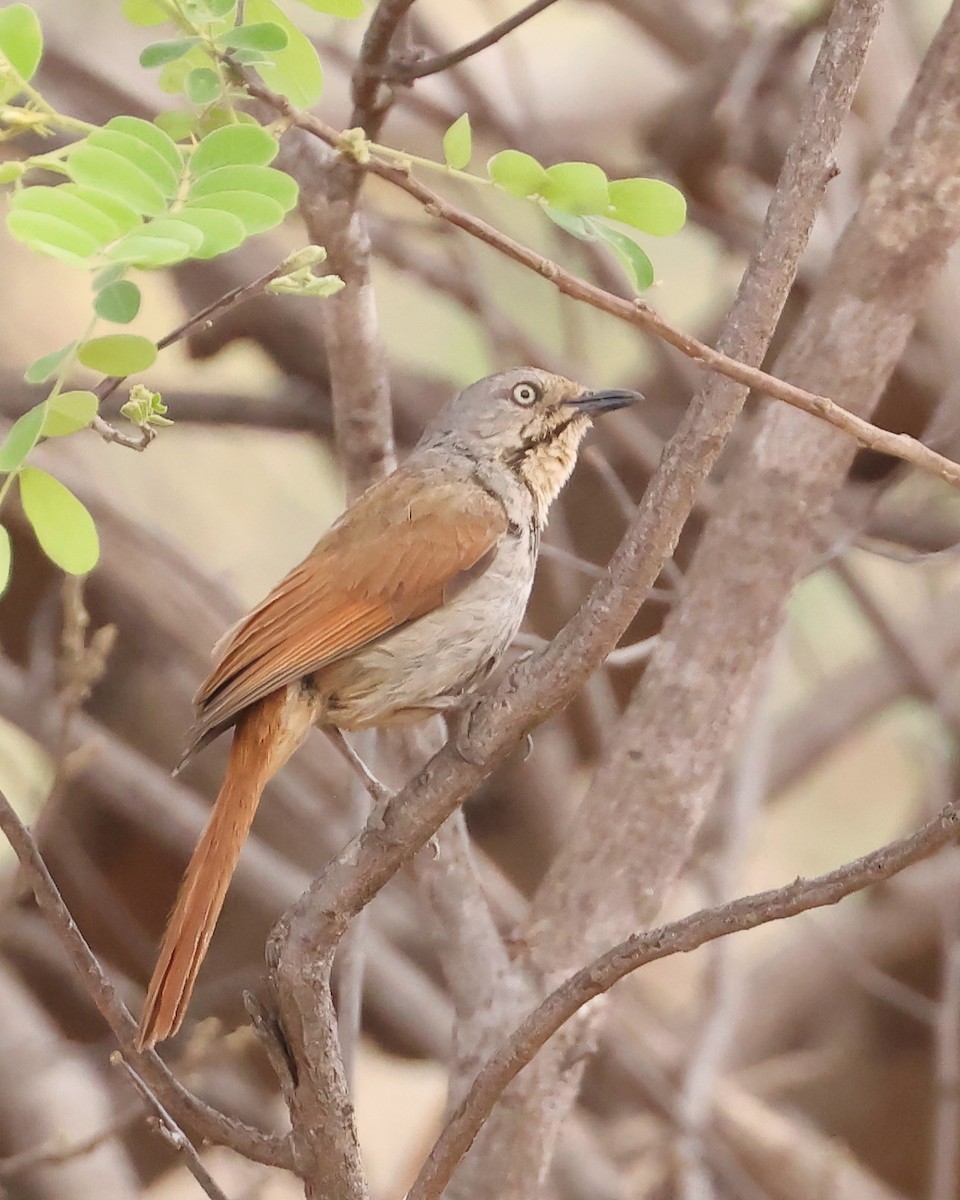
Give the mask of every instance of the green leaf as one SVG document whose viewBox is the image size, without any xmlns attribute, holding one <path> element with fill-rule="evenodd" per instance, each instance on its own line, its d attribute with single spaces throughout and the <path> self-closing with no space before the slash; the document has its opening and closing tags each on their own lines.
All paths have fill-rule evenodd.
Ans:
<svg viewBox="0 0 960 1200">
<path fill-rule="evenodd" d="M 113 264 L 104 267 L 95 274 L 92 283 L 93 289 L 95 293 L 100 292 L 123 278 L 127 268 L 122 264 Z"/>
<path fill-rule="evenodd" d="M 93 519 L 80 501 L 61 483 L 46 473 L 36 468 L 28 467 L 21 471 L 19 477 L 20 498 L 24 511 L 45 554 L 59 567 L 70 574 L 85 574 L 95 566 L 99 557 L 99 539 Z"/>
<path fill-rule="evenodd" d="M 316 103 L 323 91 L 323 70 L 316 51 L 310 40 L 293 24 L 272 0 L 247 0 L 244 11 L 247 22 L 269 22 L 280 26 L 287 34 L 288 42 L 285 48 L 274 53 L 272 63 L 257 67 L 257 73 L 267 86 L 281 93 L 297 107 L 308 108 Z"/>
<path fill-rule="evenodd" d="M 102 244 L 96 237 L 59 217 L 47 213 L 15 210 L 8 214 L 6 223 L 11 234 L 37 251 L 70 261 L 81 263 L 100 249 Z"/>
<path fill-rule="evenodd" d="M 233 13 L 234 9 L 236 8 L 237 0 L 205 0 L 205 7 L 214 18 L 223 18 Z"/>
<path fill-rule="evenodd" d="M 509 149 L 500 152 L 489 159 L 487 166 L 488 175 L 495 184 L 514 195 L 521 197 L 526 197 L 539 193 L 548 181 L 547 172 L 537 160 L 528 154 L 515 150 Z"/>
<path fill-rule="evenodd" d="M 576 215 L 593 214 L 606 214 L 610 204 L 609 187 L 606 175 L 600 167 L 587 162 L 568 162 L 555 165 L 546 169 L 547 183 L 539 189 L 542 196 L 553 208 Z"/>
<path fill-rule="evenodd" d="M 113 224 L 116 230 L 115 236 L 119 236 L 142 224 L 142 216 L 124 201 L 93 188 L 73 183 L 64 183 L 57 188 L 58 193 L 73 195 L 89 206 L 99 210 Z"/>
<path fill-rule="evenodd" d="M 184 215 L 197 210 L 213 210 L 231 215 L 239 220 L 248 237 L 274 228 L 282 223 L 285 215 L 284 210 L 277 202 L 267 197 L 244 191 L 242 192 L 227 192 L 188 200 Z"/>
<path fill-rule="evenodd" d="M 38 186 L 22 188 L 10 198 L 10 213 L 32 213 L 54 217 L 71 225 L 86 235 L 101 247 L 119 236 L 121 231 L 115 223 L 101 210 L 69 190 L 68 185 L 50 187 Z"/>
<path fill-rule="evenodd" d="M 196 37 L 185 37 L 167 41 L 153 43 L 144 48 L 139 57 L 140 65 L 145 68 L 156 68 L 181 59 L 195 47 L 200 45 L 200 39 Z"/>
<path fill-rule="evenodd" d="M 192 255 L 188 242 L 178 238 L 160 237 L 144 232 L 129 235 L 109 251 L 108 256 L 113 261 L 146 270 L 164 268 L 184 261 Z"/>
<path fill-rule="evenodd" d="M 32 385 L 46 382 L 57 374 L 62 364 L 74 350 L 77 344 L 75 340 L 57 350 L 40 357 L 30 364 L 24 373 L 24 380 Z"/>
<path fill-rule="evenodd" d="M 123 158 L 152 180 L 166 199 L 171 199 L 176 193 L 180 178 L 180 169 L 173 169 L 167 161 L 142 139 L 116 129 L 102 129 L 90 134 L 87 140 L 89 145 L 111 151 Z"/>
<path fill-rule="evenodd" d="M 185 91 L 191 102 L 199 106 L 210 104 L 220 96 L 223 90 L 223 86 L 216 72 L 209 68 L 194 68 L 188 75 L 185 82 Z"/>
<path fill-rule="evenodd" d="M 182 108 L 169 110 L 159 114 L 156 118 L 156 124 L 172 139 L 176 142 L 182 141 L 193 134 L 197 126 L 198 116 L 193 110 Z"/>
<path fill-rule="evenodd" d="M 67 163 L 67 170 L 74 181 L 122 201 L 137 212 L 152 216 L 158 216 L 167 210 L 166 198 L 156 183 L 125 157 L 111 150 L 83 143 L 70 156 Z"/>
<path fill-rule="evenodd" d="M 150 26 L 164 24 L 169 18 L 167 11 L 155 0 L 123 0 L 123 16 L 132 24 L 139 26 Z"/>
<path fill-rule="evenodd" d="M 176 211 L 176 221 L 190 224 L 197 228 L 202 236 L 203 240 L 199 247 L 193 251 L 191 257 L 199 259 L 209 259 L 234 249 L 243 243 L 247 235 L 243 222 L 231 213 L 214 209 L 192 207 Z"/>
<path fill-rule="evenodd" d="M 217 44 L 229 49 L 250 49 L 271 52 L 282 50 L 287 46 L 289 39 L 286 31 L 275 22 L 261 22 L 259 23 L 248 23 L 220 35 L 216 40 Z"/>
<path fill-rule="evenodd" d="M 9 584 L 12 562 L 12 548 L 9 534 L 5 527 L 0 526 L 0 595 L 4 594 Z"/>
<path fill-rule="evenodd" d="M 208 134 L 201 140 L 189 161 L 189 169 L 192 176 L 199 176 L 225 166 L 238 165 L 267 166 L 275 158 L 279 148 L 275 139 L 259 125 L 227 125 Z"/>
<path fill-rule="evenodd" d="M 443 148 L 445 160 L 448 167 L 458 170 L 464 169 L 469 163 L 472 153 L 472 133 L 468 114 L 464 113 L 448 127 L 443 136 Z"/>
<path fill-rule="evenodd" d="M 184 90 L 186 78 L 193 69 L 210 66 L 210 57 L 206 45 L 201 44 L 193 47 L 180 57 L 161 66 L 157 79 L 157 84 L 162 92 L 173 94 L 179 93 Z"/>
<path fill-rule="evenodd" d="M 0 472 L 7 473 L 18 469 L 39 440 L 44 420 L 44 404 L 41 403 L 19 417 L 10 429 L 0 448 Z"/>
<path fill-rule="evenodd" d="M 120 408 L 120 414 L 141 428 L 152 426 L 170 426 L 175 422 L 165 416 L 168 410 L 160 394 L 138 383 L 130 389 L 129 398 Z"/>
<path fill-rule="evenodd" d="M 5 162 L 0 162 L 0 185 L 16 181 L 22 178 L 26 172 L 27 168 L 26 164 L 15 160 L 9 160 Z M 0 86 L 0 93 L 2 93 L 2 86 Z"/>
<path fill-rule="evenodd" d="M 609 186 L 609 195 L 611 207 L 610 216 L 615 219 L 652 235 L 667 236 L 675 233 L 684 226 L 686 218 L 686 201 L 681 192 L 671 185 L 659 179 L 632 178 L 612 181 Z"/>
<path fill-rule="evenodd" d="M 130 334 L 112 334 L 88 340 L 80 344 L 78 351 L 79 361 L 87 368 L 109 376 L 126 376 L 150 368 L 157 356 L 157 346 L 147 338 Z"/>
<path fill-rule="evenodd" d="M 140 289 L 132 282 L 122 279 L 106 285 L 97 294 L 94 301 L 94 307 L 98 316 L 108 321 L 121 324 L 130 323 L 138 314 L 141 303 Z"/>
<path fill-rule="evenodd" d="M 148 269 L 182 262 L 203 245 L 203 233 L 192 223 L 173 217 L 160 217 L 118 242 L 107 251 L 107 257 L 115 263 L 126 263 Z"/>
<path fill-rule="evenodd" d="M 41 25 L 35 12 L 27 4 L 13 4 L 0 9 L 0 53 L 7 59 L 14 70 L 26 81 L 34 75 L 41 57 L 43 46 Z M 16 82 L 10 79 L 4 80 L 0 70 L 0 102 L 4 102 L 17 95 L 20 89 Z"/>
<path fill-rule="evenodd" d="M 598 236 L 612 248 L 631 281 L 639 292 L 651 287 L 655 277 L 653 266 L 648 256 L 631 238 L 599 222 L 590 222 Z"/>
<path fill-rule="evenodd" d="M 286 212 L 296 205 L 298 193 L 297 183 L 287 174 L 269 167 L 250 165 L 223 166 L 204 174 L 191 185 L 188 200 L 194 200 L 226 192 L 247 192 L 273 200 Z"/>
<path fill-rule="evenodd" d="M 363 14 L 363 0 L 301 0 L 305 5 L 315 11 L 343 18 L 354 18 Z"/>
<path fill-rule="evenodd" d="M 180 150 L 166 133 L 152 122 L 126 115 L 112 117 L 103 128 L 107 130 L 124 133 L 143 142 L 164 159 L 175 175 L 179 177 L 183 170 L 183 158 Z"/>
<path fill-rule="evenodd" d="M 42 437 L 57 437 L 71 434 L 89 426 L 98 412 L 99 399 L 92 391 L 78 390 L 59 394 L 47 400 L 44 406 L 45 412 L 41 433 Z"/>
<path fill-rule="evenodd" d="M 548 218 L 566 232 L 581 240 L 590 241 L 596 240 L 599 235 L 593 230 L 592 226 L 582 217 L 572 215 L 544 204 L 543 209 Z"/>
</svg>

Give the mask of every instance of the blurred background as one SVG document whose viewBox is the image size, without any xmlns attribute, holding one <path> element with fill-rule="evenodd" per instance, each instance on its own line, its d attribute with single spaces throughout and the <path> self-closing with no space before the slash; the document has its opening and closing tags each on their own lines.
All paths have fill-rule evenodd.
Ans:
<svg viewBox="0 0 960 1200">
<path fill-rule="evenodd" d="M 331 433 L 321 300 L 257 299 L 162 355 L 146 382 L 162 392 L 174 422 L 141 456 L 85 433 L 43 446 L 37 457 L 89 504 L 102 534 L 103 559 L 82 590 L 91 631 L 112 624 L 117 636 L 83 705 L 64 686 L 63 662 L 82 622 L 80 598 L 41 556 L 13 505 L 14 580 L 0 607 L 0 787 L 33 828 L 73 914 L 133 1008 L 138 1008 L 166 911 L 223 769 L 219 743 L 172 781 L 211 646 L 230 623 L 311 547 L 344 500 Z M 960 1196 L 956 1167 L 960 999 L 960 862 L 954 850 L 844 904 L 648 967 L 617 987 L 607 1030 L 547 1186 L 557 1200 L 674 1196 L 690 1131 L 698 1119 L 719 1196 Z M 914 827 L 955 793 L 960 661 L 960 499 L 947 487 L 874 453 L 858 456 L 819 567 L 796 591 L 775 665 L 721 799 L 667 916 L 832 867 Z M 653 174 L 677 183 L 689 200 L 690 224 L 677 237 L 644 243 L 658 274 L 648 300 L 673 322 L 711 342 L 741 275 L 795 123 L 829 6 L 808 1 L 563 0 L 480 57 L 401 91 L 381 141 L 437 159 L 443 130 L 465 110 L 474 125 L 476 163 L 509 146 L 545 161 L 595 160 L 613 177 Z M 554 516 L 519 650 L 551 636 L 584 600 L 701 376 L 689 361 L 622 324 L 559 297 L 551 286 L 427 216 L 403 195 L 373 179 L 366 189 L 378 302 L 402 451 L 455 388 L 505 366 L 537 362 L 595 386 L 640 387 L 649 403 L 602 424 Z M 13 1197 L 177 1197 L 198 1194 L 172 1153 L 146 1131 L 136 1097 L 108 1062 L 112 1043 L 1 845 L 4 899 L 0 914 L 0 1187 Z M 268 791 L 198 986 L 191 1022 L 168 1051 L 179 1075 L 203 1096 L 246 1119 L 282 1128 L 283 1110 L 269 1069 L 245 1023 L 239 994 L 257 985 L 268 928 L 362 822 L 363 804 L 323 737 L 315 736 Z M 371 907 L 356 1101 L 363 1153 L 378 1196 L 401 1197 L 442 1120 L 452 1007 L 437 961 L 434 920 L 413 876 L 400 875 Z M 503 929 L 509 930 L 551 858 L 616 717 L 643 672 L 643 641 L 655 635 L 712 503 L 706 487 L 673 562 L 617 652 L 571 709 L 536 732 L 531 753 L 500 770 L 466 808 L 482 874 Z M 825 204 L 782 325 L 787 332 L 850 213 L 945 8 L 941 0 L 891 0 L 870 55 Z M 47 47 L 37 86 L 59 109 L 95 122 L 121 111 L 149 117 L 171 104 L 136 63 L 152 32 L 123 23 L 115 3 L 38 1 Z M 78 332 L 88 310 L 85 277 L 33 256 L 0 232 L 0 272 L 8 302 L 0 326 L 0 415 L 7 424 L 36 400 L 22 369 Z M 930 298 L 877 419 L 960 458 L 959 263 L 955 258 Z M 137 330 L 156 338 L 229 288 L 258 276 L 307 240 L 298 219 L 222 259 L 147 278 Z M 442 182 L 459 203 L 570 268 L 625 296 L 629 286 L 606 251 L 570 239 L 521 200 Z M 337 21 L 301 10 L 295 16 L 314 35 L 328 76 L 322 114 L 339 127 L 350 117 L 348 78 L 367 19 Z M 461 45 L 512 11 L 505 2 L 417 2 L 413 37 L 434 51 Z M 217 1150 L 205 1154 L 230 1196 L 297 1196 L 297 1182 Z M 694 1108 L 704 1061 L 712 1074 L 713 1109 L 704 1119 Z M 37 149 L 19 142 L 0 146 L 0 158 Z"/>
</svg>

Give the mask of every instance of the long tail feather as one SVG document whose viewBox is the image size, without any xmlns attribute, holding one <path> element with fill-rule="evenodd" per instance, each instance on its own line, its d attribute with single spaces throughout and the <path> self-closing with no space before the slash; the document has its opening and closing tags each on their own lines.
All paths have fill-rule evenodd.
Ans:
<svg viewBox="0 0 960 1200">
<path fill-rule="evenodd" d="M 285 689 L 275 693 L 248 709 L 237 724 L 225 778 L 207 825 L 188 866 L 162 940 L 155 969 L 149 985 L 140 1023 L 138 1046 L 141 1050 L 172 1036 L 179 1029 L 245 841 L 267 781 L 302 740 L 310 720 L 291 720 Z"/>
</svg>

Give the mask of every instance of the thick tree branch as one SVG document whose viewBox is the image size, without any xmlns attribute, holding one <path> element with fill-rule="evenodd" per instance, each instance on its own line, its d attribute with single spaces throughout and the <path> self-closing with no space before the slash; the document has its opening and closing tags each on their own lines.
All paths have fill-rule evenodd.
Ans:
<svg viewBox="0 0 960 1200">
<path fill-rule="evenodd" d="M 675 813 L 678 794 L 658 777 L 656 788 L 636 786 L 634 767 L 630 763 L 631 793 L 622 788 L 622 747 L 631 743 L 629 732 L 620 731 L 601 762 L 618 760 L 619 775 L 615 784 L 594 782 L 575 817 L 572 829 L 539 888 L 523 930 L 527 948 L 523 962 L 542 988 L 633 928 L 653 920 L 656 876 L 650 864 L 670 860 L 668 835 L 680 838 L 684 815 Z M 766 217 L 763 236 L 754 251 L 720 339 L 721 351 L 755 363 L 762 362 L 791 288 L 827 184 L 833 174 L 833 157 L 882 6 L 846 0 L 835 6 L 817 58 L 798 130 L 791 144 Z M 541 1057 L 533 1069 L 508 1092 L 461 1171 L 476 1196 L 501 1199 L 507 1178 L 495 1176 L 489 1164 L 525 1160 L 527 1171 L 509 1182 L 511 1200 L 532 1188 L 539 1162 L 550 1155 L 562 1121 L 575 1100 L 586 1055 L 592 1052 L 596 1026 L 569 1027 Z M 710 415 L 710 444 L 721 445 L 746 399 L 746 389 L 721 376 L 710 376 L 690 410 Z M 672 726 L 661 725 L 660 738 L 672 746 Z M 684 678 L 692 689 L 701 676 L 695 667 Z M 663 656 L 662 634 L 652 657 Z"/>
</svg>

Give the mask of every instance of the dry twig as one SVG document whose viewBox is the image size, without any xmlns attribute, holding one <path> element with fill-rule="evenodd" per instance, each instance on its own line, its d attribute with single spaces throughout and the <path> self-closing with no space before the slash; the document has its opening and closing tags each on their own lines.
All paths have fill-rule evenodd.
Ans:
<svg viewBox="0 0 960 1200">
<path fill-rule="evenodd" d="M 512 1034 L 478 1074 L 468 1094 L 444 1130 L 409 1193 L 408 1200 L 436 1200 L 506 1087 L 548 1041 L 575 1013 L 628 974 L 653 961 L 679 953 L 687 953 L 717 938 L 832 904 L 933 855 L 956 838 L 960 825 L 960 801 L 951 802 L 912 835 L 895 841 L 820 876 L 808 880 L 798 879 L 784 886 L 722 904 L 630 938 L 573 975 L 557 989 Z"/>
</svg>

